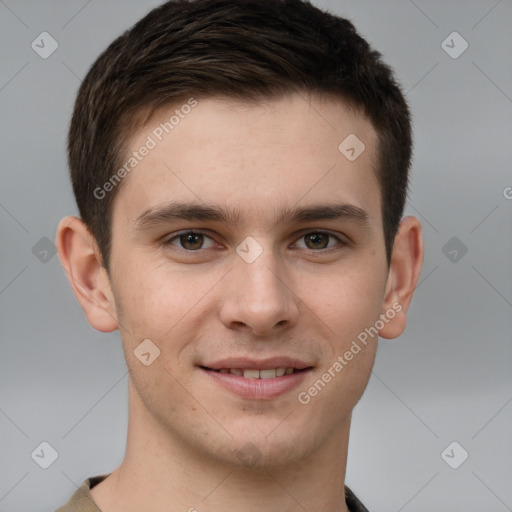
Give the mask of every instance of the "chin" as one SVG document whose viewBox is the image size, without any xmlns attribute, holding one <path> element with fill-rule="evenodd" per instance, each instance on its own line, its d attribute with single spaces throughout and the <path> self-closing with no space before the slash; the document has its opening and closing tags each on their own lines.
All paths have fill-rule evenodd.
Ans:
<svg viewBox="0 0 512 512">
<path fill-rule="evenodd" d="M 310 436 L 306 439 L 304 435 L 298 436 L 284 428 L 275 427 L 280 423 L 273 422 L 271 427 L 264 430 L 247 429 L 234 433 L 229 453 L 230 463 L 236 467 L 242 469 L 267 471 L 290 465 L 306 458 L 315 451 L 315 446 L 321 443 L 314 443 Z"/>
</svg>

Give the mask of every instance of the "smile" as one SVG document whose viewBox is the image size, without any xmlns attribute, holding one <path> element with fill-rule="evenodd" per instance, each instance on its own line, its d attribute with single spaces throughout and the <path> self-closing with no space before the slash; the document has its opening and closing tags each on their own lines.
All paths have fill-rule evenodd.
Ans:
<svg viewBox="0 0 512 512">
<path fill-rule="evenodd" d="M 292 367 L 278 367 L 280 368 L 262 369 L 223 368 L 217 370 L 213 370 L 222 373 L 228 373 L 246 378 L 253 379 L 269 379 L 291 374 L 298 370 Z"/>
<path fill-rule="evenodd" d="M 287 367 L 281 366 L 274 368 L 266 368 L 262 369 L 254 368 L 222 368 L 214 369 L 203 366 L 199 366 L 206 376 L 206 377 L 222 388 L 237 396 L 247 400 L 270 400 L 285 394 L 299 387 L 303 382 L 309 372 L 313 369 L 311 366 L 303 368 Z"/>
</svg>

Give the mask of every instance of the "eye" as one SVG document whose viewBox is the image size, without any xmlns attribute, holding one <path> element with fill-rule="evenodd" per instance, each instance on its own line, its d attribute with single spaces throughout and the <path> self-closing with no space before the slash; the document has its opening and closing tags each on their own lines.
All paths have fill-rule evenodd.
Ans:
<svg viewBox="0 0 512 512">
<path fill-rule="evenodd" d="M 343 242 L 337 237 L 329 233 L 325 232 L 316 231 L 305 234 L 295 244 L 297 248 L 313 250 L 317 250 L 328 249 L 339 244 L 343 245 Z M 303 245 L 300 244 L 303 242 Z"/>
<path fill-rule="evenodd" d="M 204 234 L 196 232 L 191 231 L 187 231 L 172 237 L 165 242 L 165 245 L 171 245 L 180 247 L 182 249 L 189 251 L 197 251 L 201 249 L 205 249 L 212 248 L 216 243 L 209 237 Z"/>
</svg>

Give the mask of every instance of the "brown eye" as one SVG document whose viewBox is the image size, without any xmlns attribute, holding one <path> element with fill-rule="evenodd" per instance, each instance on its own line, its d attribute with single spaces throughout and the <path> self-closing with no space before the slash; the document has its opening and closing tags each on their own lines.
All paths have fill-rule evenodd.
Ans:
<svg viewBox="0 0 512 512">
<path fill-rule="evenodd" d="M 299 238 L 295 245 L 296 248 L 311 250 L 320 252 L 321 250 L 334 248 L 337 246 L 343 247 L 344 243 L 339 237 L 327 232 L 318 232 L 310 232 Z"/>
<path fill-rule="evenodd" d="M 329 240 L 329 235 L 325 233 L 312 233 L 304 236 L 304 238 L 306 245 L 309 249 L 323 249 L 327 247 Z"/>
<path fill-rule="evenodd" d="M 191 250 L 195 250 L 200 249 L 203 244 L 204 240 L 204 236 L 202 234 L 190 233 L 180 235 L 179 239 L 181 246 L 185 249 Z"/>
<path fill-rule="evenodd" d="M 193 231 L 189 231 L 177 235 L 173 237 L 166 242 L 166 245 L 172 245 L 187 251 L 197 251 L 201 249 L 212 248 L 216 243 L 209 237 L 201 233 L 191 232 Z"/>
</svg>

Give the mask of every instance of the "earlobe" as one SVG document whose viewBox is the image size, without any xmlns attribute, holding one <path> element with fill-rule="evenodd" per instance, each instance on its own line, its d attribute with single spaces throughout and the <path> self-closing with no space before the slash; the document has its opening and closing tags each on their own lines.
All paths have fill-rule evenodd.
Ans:
<svg viewBox="0 0 512 512">
<path fill-rule="evenodd" d="M 74 293 L 86 315 L 90 324 L 96 329 L 103 332 L 112 332 L 118 328 L 118 324 L 114 298 L 107 273 L 101 262 L 101 256 L 96 241 L 83 221 L 79 217 L 69 216 L 61 220 L 57 229 L 56 244 L 60 260 L 69 280 Z"/>
<path fill-rule="evenodd" d="M 379 333 L 381 338 L 393 339 L 401 335 L 405 329 L 406 323 L 406 315 L 419 279 L 423 262 L 424 252 L 421 225 L 417 218 L 411 216 L 402 218 L 394 243 L 391 259 L 382 312 L 386 317 L 387 321 Z"/>
</svg>

